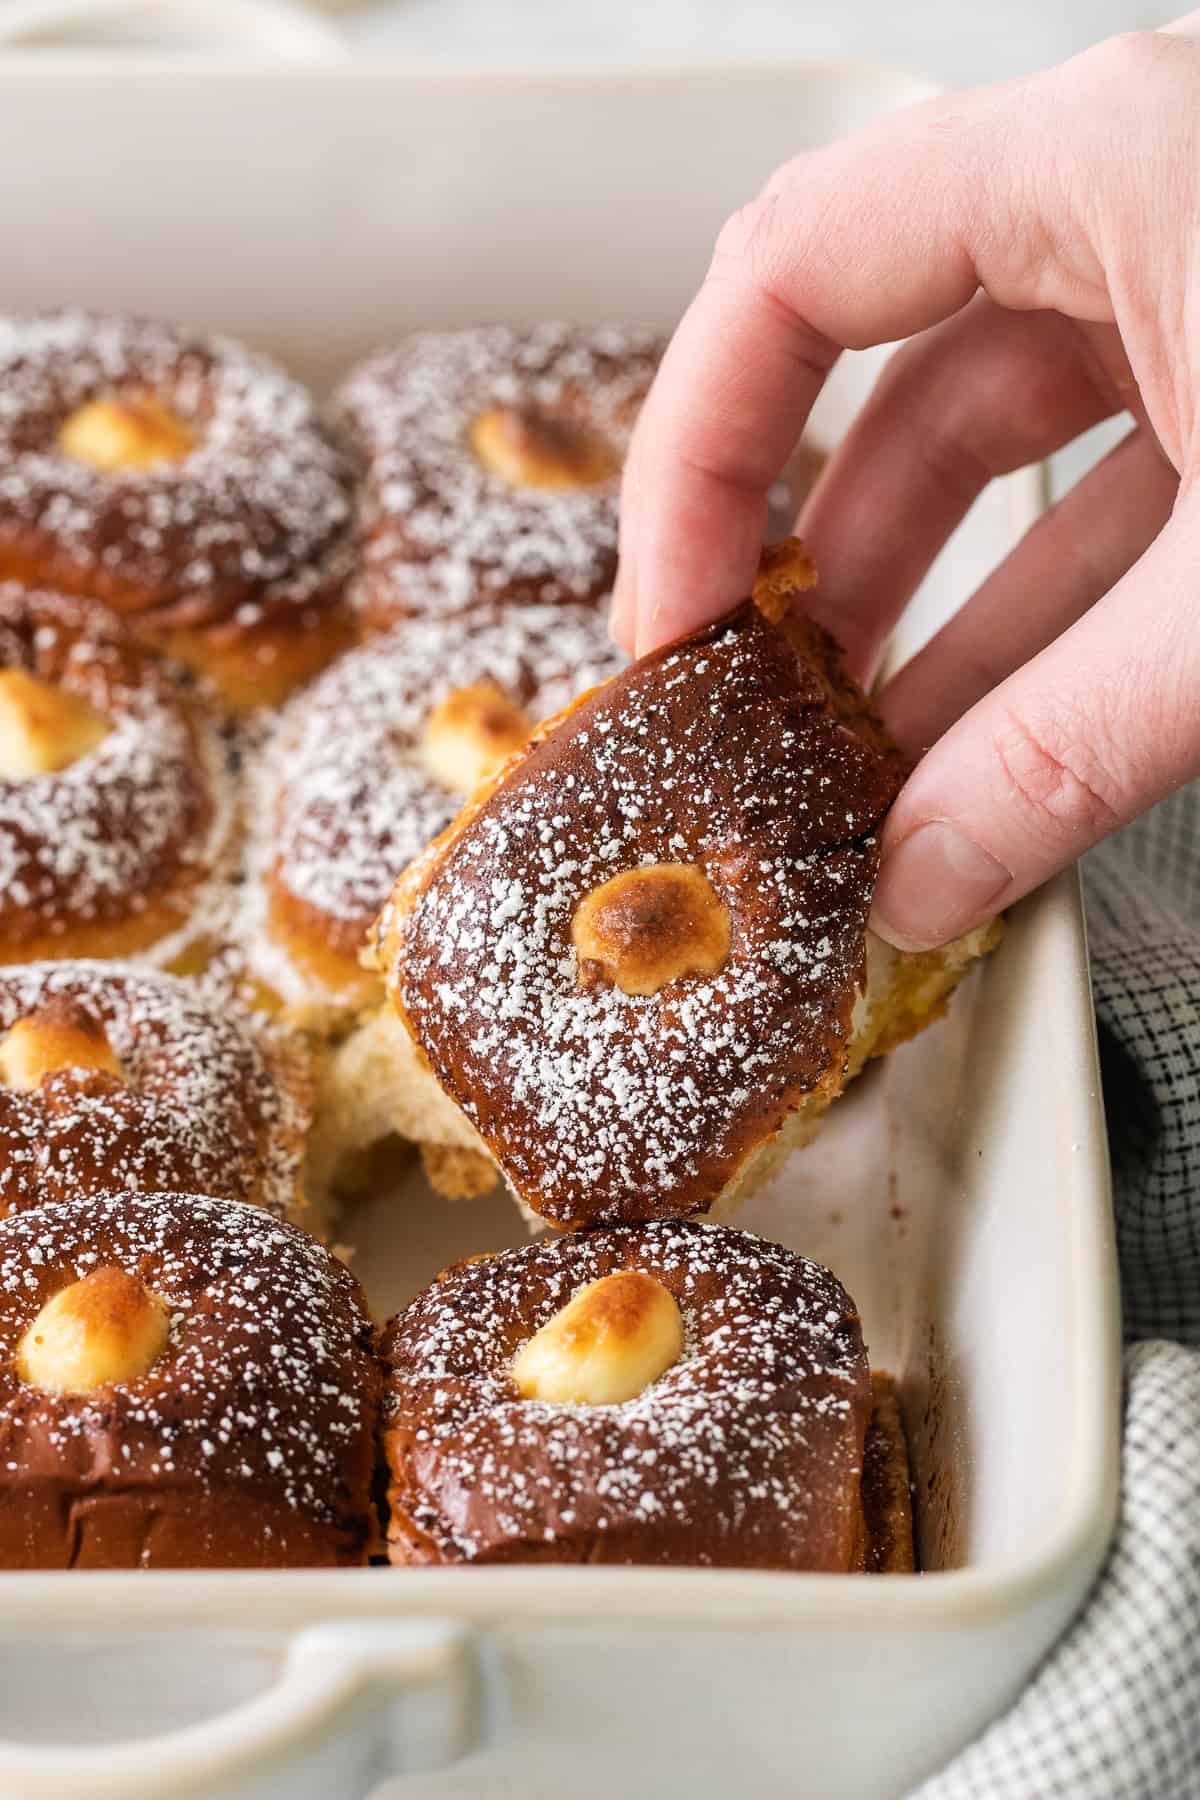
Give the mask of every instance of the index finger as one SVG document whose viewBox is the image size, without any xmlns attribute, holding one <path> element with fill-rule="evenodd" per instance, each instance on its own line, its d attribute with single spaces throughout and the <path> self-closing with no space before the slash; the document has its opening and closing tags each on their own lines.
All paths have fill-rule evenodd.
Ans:
<svg viewBox="0 0 1200 1800">
<path fill-rule="evenodd" d="M 766 491 L 781 469 L 840 350 L 891 341 L 936 324 L 964 305 L 981 285 L 1006 305 L 1052 307 L 1090 318 L 1111 316 L 1099 265 L 1079 237 L 1067 183 L 1058 178 L 1064 118 L 1047 90 L 1065 71 L 928 103 L 784 167 L 761 198 L 734 216 L 721 233 L 708 274 L 672 341 L 635 431 L 622 497 L 621 565 L 614 608 L 614 631 L 639 653 L 719 615 L 750 588 L 765 516 Z"/>
</svg>

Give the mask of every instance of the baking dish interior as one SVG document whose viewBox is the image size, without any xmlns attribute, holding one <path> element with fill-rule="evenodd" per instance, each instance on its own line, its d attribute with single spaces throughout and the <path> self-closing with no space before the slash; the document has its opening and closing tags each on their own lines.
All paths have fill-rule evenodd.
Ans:
<svg viewBox="0 0 1200 1800">
<path fill-rule="evenodd" d="M 0 239 L 28 249 L 0 269 L 0 309 L 73 302 L 179 316 L 247 337 L 323 387 L 356 357 L 414 326 L 562 315 L 672 323 L 702 273 L 716 226 L 782 158 L 925 93 L 923 84 L 879 71 L 805 68 L 483 78 L 381 64 L 363 69 L 255 71 L 67 57 L 50 64 L 0 57 Z M 1112 1465 L 1115 1309 L 1102 1142 L 1078 895 L 1068 879 L 1017 912 L 1002 950 L 964 985 L 948 1019 L 865 1077 L 837 1107 L 820 1144 L 791 1161 L 739 1220 L 831 1264 L 860 1303 L 873 1363 L 898 1375 L 914 1456 L 921 1553 L 928 1571 L 1032 1562 L 1102 1520 Z M 504 1197 L 449 1206 L 412 1177 L 398 1192 L 375 1195 L 345 1226 L 376 1308 L 386 1314 L 455 1256 L 523 1241 L 524 1228 Z M 1037 508 L 1037 484 L 1023 476 L 985 495 L 933 571 L 899 636 L 905 655 L 1003 553 Z M 813 417 L 816 438 L 833 443 L 863 398 L 880 360 L 875 354 L 842 359 Z"/>
</svg>

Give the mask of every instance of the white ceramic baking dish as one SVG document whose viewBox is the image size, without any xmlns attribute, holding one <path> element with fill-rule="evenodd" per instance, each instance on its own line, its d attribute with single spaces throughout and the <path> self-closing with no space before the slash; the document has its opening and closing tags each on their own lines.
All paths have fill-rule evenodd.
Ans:
<svg viewBox="0 0 1200 1800">
<path fill-rule="evenodd" d="M 1117 1495 L 1118 1305 L 1083 929 L 1076 883 L 1065 877 L 1017 912 L 1004 948 L 961 994 L 949 1020 L 861 1081 L 816 1148 L 795 1159 L 743 1220 L 833 1264 L 862 1305 L 873 1361 L 900 1376 L 916 1465 L 923 1577 L 883 1579 L 612 1569 L 0 1577 L 0 1795 L 357 1797 L 392 1774 L 402 1795 L 856 1796 L 899 1796 L 1003 1707 L 1080 1603 L 1103 1556 Z M 422 72 L 398 65 L 281 70 L 0 57 L 0 306 L 10 310 L 69 300 L 182 315 L 270 346 L 317 381 L 413 324 L 561 314 L 670 322 L 700 274 L 716 226 L 782 156 L 920 95 L 920 84 L 882 71 L 837 66 L 521 76 Z M 381 1309 L 391 1309 L 450 1258 L 522 1237 L 504 1201 L 447 1207 L 414 1183 L 354 1220 L 360 1267 Z M 908 650 L 1035 514 L 1038 483 L 1023 477 L 983 500 L 931 579 L 900 641 Z M 835 435 L 869 379 L 868 359 L 846 361 L 822 406 L 821 430 Z"/>
</svg>

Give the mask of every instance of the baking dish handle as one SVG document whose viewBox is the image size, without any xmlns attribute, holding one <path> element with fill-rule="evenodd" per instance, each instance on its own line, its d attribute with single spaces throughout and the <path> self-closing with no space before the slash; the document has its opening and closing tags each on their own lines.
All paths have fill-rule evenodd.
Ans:
<svg viewBox="0 0 1200 1800">
<path fill-rule="evenodd" d="M 53 1746 L 0 1741 L 0 1795 L 5 1800 L 110 1800 L 216 1800 L 235 1793 L 238 1800 L 362 1800 L 389 1777 L 444 1767 L 466 1754 L 479 1740 L 483 1710 L 483 1683 L 473 1635 L 456 1621 L 422 1620 L 321 1625 L 302 1631 L 290 1643 L 277 1681 L 264 1692 L 221 1715 L 165 1734 L 83 1746 Z"/>
</svg>

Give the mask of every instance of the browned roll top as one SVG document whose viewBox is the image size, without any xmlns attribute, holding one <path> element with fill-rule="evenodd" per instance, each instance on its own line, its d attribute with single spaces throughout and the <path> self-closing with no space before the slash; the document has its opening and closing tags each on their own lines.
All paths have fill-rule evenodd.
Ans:
<svg viewBox="0 0 1200 1800">
<path fill-rule="evenodd" d="M 128 954 L 202 926 L 224 896 L 221 866 L 230 833 L 232 797 L 226 754 L 198 703 L 184 696 L 165 668 L 136 644 L 122 626 L 80 601 L 0 584 L 0 963 L 51 955 Z"/>
<path fill-rule="evenodd" d="M 367 979 L 357 959 L 396 876 L 452 819 L 472 786 L 471 762 L 494 766 L 548 714 L 622 665 L 600 615 L 592 608 L 562 604 L 477 612 L 466 618 L 416 618 L 372 638 L 340 660 L 292 701 L 259 754 L 251 759 L 251 882 L 247 937 L 253 966 L 288 1000 L 306 991 L 304 975 L 335 989 L 362 988 Z M 462 771 L 440 769 L 430 753 L 431 725 L 443 718 L 443 737 L 461 746 Z"/>
<path fill-rule="evenodd" d="M 349 639 L 349 623 L 340 606 L 351 567 L 349 469 L 318 421 L 312 398 L 276 366 L 227 339 L 202 337 L 165 322 L 68 311 L 0 321 L 0 576 L 78 594 L 128 614 L 138 632 L 212 674 L 236 705 L 277 696 Z"/>
<path fill-rule="evenodd" d="M 426 1290 L 386 1332 L 384 1437 L 390 1475 L 391 1553 L 401 1563 L 514 1562 L 656 1563 L 840 1571 L 864 1566 L 863 1449 L 871 1408 L 870 1380 L 857 1312 L 830 1272 L 776 1245 L 728 1228 L 663 1221 L 639 1228 L 586 1231 L 460 1265 Z M 581 1289 L 618 1271 L 636 1271 L 666 1289 L 682 1316 L 683 1350 L 644 1391 L 618 1405 L 557 1404 L 522 1397 L 513 1380 L 513 1358 Z M 632 1328 L 627 1311 L 605 1322 L 618 1339 Z"/>
<path fill-rule="evenodd" d="M 247 1206 L 188 1195 L 108 1195 L 19 1215 L 0 1223 L 0 1567 L 219 1567 L 362 1563 L 371 1526 L 369 1497 L 379 1385 L 370 1324 L 359 1286 L 349 1271 L 303 1233 Z M 75 1306 L 94 1354 L 128 1351 L 138 1325 L 137 1308 L 154 1309 L 166 1326 L 147 1368 L 79 1391 L 58 1391 L 21 1377 L 31 1327 L 49 1302 L 79 1281 L 89 1285 Z M 38 1376 L 45 1374 L 49 1331 L 43 1326 Z"/>
<path fill-rule="evenodd" d="M 585 327 L 544 321 L 525 330 L 501 326 L 415 334 L 393 350 L 374 356 L 349 375 L 337 398 L 337 414 L 361 460 L 362 569 L 356 588 L 367 626 L 375 629 L 416 613 L 449 614 L 511 605 L 604 602 L 616 571 L 619 476 L 633 426 L 663 350 L 659 336 L 626 326 Z"/>
<path fill-rule="evenodd" d="M 479 1130 L 522 1201 L 563 1225 L 685 1215 L 706 1209 L 805 1096 L 824 1082 L 841 1083 L 843 1051 L 864 969 L 864 933 L 878 862 L 877 829 L 904 776 L 903 763 L 838 665 L 835 646 L 816 626 L 789 614 L 779 628 L 749 601 L 723 620 L 634 664 L 548 726 L 400 881 L 378 927 L 379 953 L 393 999 L 441 1083 Z M 769 557 L 758 599 L 775 616 L 810 567 L 786 547 Z"/>
<path fill-rule="evenodd" d="M 102 1190 L 203 1189 L 221 1198 L 254 1203 L 281 1215 L 299 1205 L 303 1150 L 311 1102 L 307 1064 L 297 1045 L 225 999 L 209 998 L 197 985 L 163 973 L 120 963 L 64 962 L 0 968 L 0 1216 L 56 1202 L 74 1202 Z"/>
</svg>

